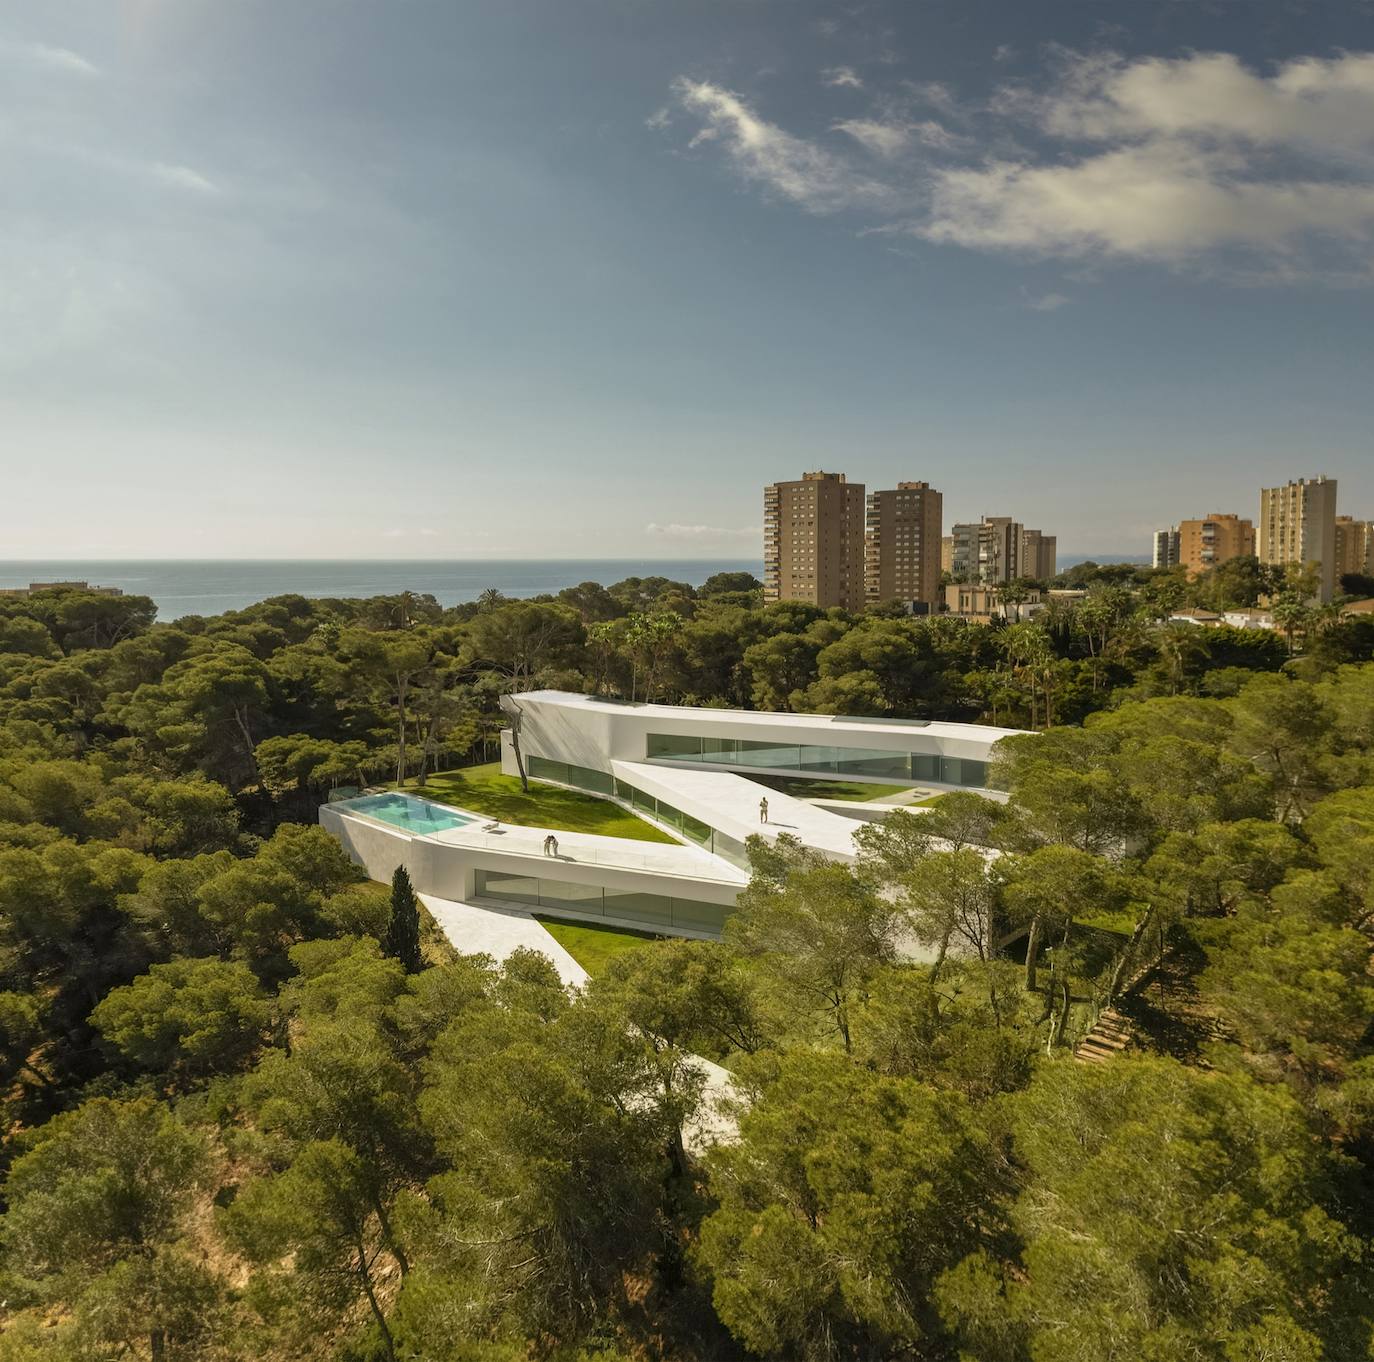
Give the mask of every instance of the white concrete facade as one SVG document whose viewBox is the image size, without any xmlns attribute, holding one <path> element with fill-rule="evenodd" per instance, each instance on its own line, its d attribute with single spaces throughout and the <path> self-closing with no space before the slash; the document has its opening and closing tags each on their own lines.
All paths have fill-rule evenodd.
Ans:
<svg viewBox="0 0 1374 1362">
<path fill-rule="evenodd" d="M 403 864 L 418 891 L 452 902 L 496 901 L 534 906 L 556 916 L 684 936 L 715 937 L 749 877 L 745 841 L 755 833 L 771 841 L 786 833 L 838 860 L 854 860 L 853 834 L 862 821 L 763 786 L 749 775 L 834 779 L 984 790 L 981 780 L 993 746 L 1015 730 L 960 724 L 887 722 L 837 717 L 623 704 L 563 692 L 541 691 L 511 697 L 520 710 L 522 755 L 531 778 L 570 786 L 622 804 L 680 840 L 670 845 L 557 831 L 557 855 L 545 853 L 547 829 L 510 826 L 470 813 L 457 826 L 421 832 L 393 825 L 368 797 L 322 806 L 319 819 L 373 879 L 385 881 Z M 517 774 L 510 732 L 503 734 L 502 770 Z M 916 775 L 918 769 L 956 776 L 952 781 Z"/>
<path fill-rule="evenodd" d="M 682 765 L 682 760 L 654 755 L 650 749 L 650 735 L 756 744 L 768 747 L 795 745 L 818 749 L 856 750 L 928 760 L 971 762 L 985 767 L 997 742 L 1020 731 L 977 724 L 892 720 L 615 702 L 562 691 L 533 691 L 509 697 L 520 708 L 522 754 L 609 772 L 614 761 Z M 982 788 L 982 780 L 947 780 L 912 769 L 904 776 L 848 770 L 802 769 L 795 765 L 767 765 L 767 751 L 748 752 L 746 760 L 722 754 L 719 760 L 691 761 L 693 767 L 802 778 L 841 779 L 889 783 L 904 779 L 942 789 Z M 502 736 L 502 767 L 510 774 L 516 770 L 508 732 Z"/>
</svg>

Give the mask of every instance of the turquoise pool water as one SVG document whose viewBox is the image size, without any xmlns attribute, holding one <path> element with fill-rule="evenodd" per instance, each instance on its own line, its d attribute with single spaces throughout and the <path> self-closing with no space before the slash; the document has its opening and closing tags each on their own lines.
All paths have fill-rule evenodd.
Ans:
<svg viewBox="0 0 1374 1362">
<path fill-rule="evenodd" d="M 474 819 L 453 810 L 407 794 L 392 792 L 368 796 L 348 801 L 345 806 L 348 810 L 363 813 L 416 835 L 426 835 L 466 825 Z"/>
</svg>

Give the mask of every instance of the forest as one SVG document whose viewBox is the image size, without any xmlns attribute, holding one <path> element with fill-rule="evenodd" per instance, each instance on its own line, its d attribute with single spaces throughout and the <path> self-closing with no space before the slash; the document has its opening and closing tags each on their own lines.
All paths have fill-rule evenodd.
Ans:
<svg viewBox="0 0 1374 1362">
<path fill-rule="evenodd" d="M 1310 1362 L 1374 1356 L 1374 620 L 1279 601 L 1277 632 L 1169 623 L 1180 605 L 1245 606 L 1284 589 L 1243 559 L 1191 583 L 1178 573 L 1085 565 L 1063 579 L 1087 594 L 1007 624 L 764 603 L 749 574 L 722 574 L 699 587 L 653 578 L 445 608 L 423 595 L 340 601 L 283 597 L 219 617 L 157 622 L 151 600 L 58 590 L 0 604 L 0 1362 L 233 1359 L 369 1362 L 712 1362 L 930 1359 L 934 1362 Z M 981 721 L 1034 730 L 1000 745 L 991 776 L 1006 804 L 965 792 L 864 827 L 856 865 L 829 862 L 786 838 L 751 844 L 752 877 L 721 941 L 654 940 L 620 953 L 576 990 L 534 951 L 495 962 L 440 934 L 405 881 L 371 884 L 314 820 L 332 791 L 426 780 L 494 753 L 505 694 L 538 686 L 682 704 Z M 1127 1019 L 1133 1042 L 1105 1062 L 1079 1063 L 1074 1052 L 1106 1012 Z M 731 1109 L 711 1114 L 701 1059 L 730 1071 Z"/>
</svg>

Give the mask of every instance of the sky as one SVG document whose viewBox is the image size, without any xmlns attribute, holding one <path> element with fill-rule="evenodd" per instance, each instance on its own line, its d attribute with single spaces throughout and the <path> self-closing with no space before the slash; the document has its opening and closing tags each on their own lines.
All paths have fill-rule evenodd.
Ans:
<svg viewBox="0 0 1374 1362">
<path fill-rule="evenodd" d="M 1260 486 L 1323 473 L 1339 479 L 1339 511 L 1374 518 L 1374 2 L 1348 0 L 147 0 L 0 0 L 0 559 L 152 557 L 752 557 L 760 553 L 762 484 L 824 467 L 876 488 L 922 478 L 943 491 L 946 522 L 1006 514 L 1058 536 L 1061 554 L 1147 554 L 1153 527 L 1216 511 L 1255 516 Z"/>
</svg>

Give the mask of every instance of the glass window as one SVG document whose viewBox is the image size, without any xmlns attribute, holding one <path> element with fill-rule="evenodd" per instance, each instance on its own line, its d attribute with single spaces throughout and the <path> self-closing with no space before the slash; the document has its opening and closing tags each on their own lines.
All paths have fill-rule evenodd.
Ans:
<svg viewBox="0 0 1374 1362">
<path fill-rule="evenodd" d="M 549 760 L 545 758 L 531 755 L 527 760 L 527 767 L 528 773 L 531 777 L 556 781 L 562 783 L 572 783 L 569 778 L 569 767 L 564 763 Z"/>
<path fill-rule="evenodd" d="M 654 797 L 635 788 L 632 792 L 632 803 L 634 808 L 647 813 L 651 816 L 655 816 L 657 802 Z"/>
<path fill-rule="evenodd" d="M 612 889 L 606 889 L 604 896 L 606 917 L 622 919 L 651 928 L 667 928 L 673 925 L 672 902 L 667 896 Z"/>
<path fill-rule="evenodd" d="M 733 909 L 723 905 L 674 897 L 671 901 L 671 925 L 679 929 L 718 933 L 722 931 L 725 919 Z"/>
<path fill-rule="evenodd" d="M 610 796 L 614 791 L 614 781 L 611 773 L 578 766 L 569 766 L 570 782 L 588 791 Z"/>
<path fill-rule="evenodd" d="M 703 742 L 703 760 L 720 764 L 733 764 L 737 759 L 738 744 L 734 738 L 722 738 L 704 737 Z"/>
<path fill-rule="evenodd" d="M 603 892 L 602 887 L 542 878 L 539 882 L 539 903 L 541 907 L 569 910 L 584 914 L 603 916 Z"/>
<path fill-rule="evenodd" d="M 742 740 L 738 743 L 738 764 L 758 768 L 795 770 L 800 766 L 801 750 L 798 745 L 769 742 Z"/>
<path fill-rule="evenodd" d="M 657 734 L 650 733 L 647 737 L 646 753 L 648 758 L 687 759 L 700 759 L 702 755 L 702 739 L 698 736 L 688 736 Z"/>
<path fill-rule="evenodd" d="M 832 747 L 807 745 L 800 748 L 801 762 L 800 769 L 822 773 L 838 773 L 840 754 L 844 749 Z"/>
<path fill-rule="evenodd" d="M 633 786 L 617 777 L 614 781 L 614 793 L 616 797 L 627 803 L 632 803 L 635 791 Z"/>
<path fill-rule="evenodd" d="M 539 905 L 539 882 L 536 878 L 501 872 L 479 870 L 476 875 L 476 893 L 489 897 L 531 905 Z"/>
<path fill-rule="evenodd" d="M 986 785 L 986 763 L 970 759 L 942 758 L 942 779 L 947 783 L 975 787 L 980 787 Z"/>
<path fill-rule="evenodd" d="M 913 753 L 911 757 L 911 774 L 914 778 L 935 781 L 941 780 L 941 759 L 937 754 Z"/>
<path fill-rule="evenodd" d="M 868 749 L 845 748 L 839 750 L 839 772 L 845 774 L 905 778 L 910 774 L 910 758 L 907 753 L 891 753 Z"/>
</svg>

